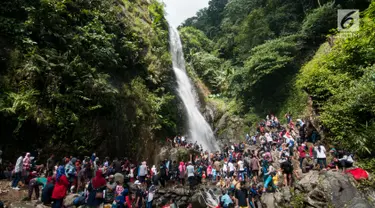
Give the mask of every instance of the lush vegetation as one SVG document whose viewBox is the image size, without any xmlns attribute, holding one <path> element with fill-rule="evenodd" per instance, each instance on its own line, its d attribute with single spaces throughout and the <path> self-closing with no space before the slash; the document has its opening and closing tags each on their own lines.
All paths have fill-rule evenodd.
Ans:
<svg viewBox="0 0 375 208">
<path fill-rule="evenodd" d="M 234 100 L 236 104 L 234 112 L 239 113 L 248 124 L 252 124 L 267 113 L 273 113 L 281 117 L 289 111 L 296 117 L 305 115 L 308 98 L 312 100 L 313 108 L 319 118 L 321 126 L 325 129 L 325 137 L 335 144 L 352 149 L 363 156 L 371 152 L 375 143 L 372 136 L 375 131 L 374 115 L 374 82 L 374 14 L 375 4 L 365 0 L 319 1 L 304 0 L 300 1 L 270 0 L 265 1 L 251 0 L 211 0 L 208 8 L 199 11 L 196 16 L 188 19 L 180 26 L 186 57 L 192 70 L 208 87 L 215 95 L 221 95 L 215 99 Z M 346 38 L 335 30 L 337 23 L 337 12 L 338 8 L 357 8 L 361 10 L 361 30 Z M 217 11 L 213 16 L 212 11 Z"/>
<path fill-rule="evenodd" d="M 328 135 L 337 143 L 353 148 L 353 146 L 361 153 L 371 153 L 375 147 L 373 135 L 375 131 L 375 113 L 374 109 L 375 103 L 375 96 L 374 92 L 375 88 L 375 53 L 374 49 L 375 43 L 374 24 L 375 12 L 375 5 L 373 2 L 369 9 L 365 11 L 362 18 L 360 31 L 347 35 L 340 33 L 336 35 L 336 39 L 332 48 L 323 45 L 321 49 L 314 58 L 314 59 L 304 66 L 299 77 L 298 84 L 302 88 L 311 96 L 316 106 L 320 112 L 320 119 L 322 123 L 328 130 Z"/>
<path fill-rule="evenodd" d="M 49 151 L 60 151 L 85 154 L 94 149 L 99 149 L 111 155 L 128 155 L 142 152 L 142 148 L 148 148 L 165 136 L 176 133 L 178 124 L 177 101 L 172 90 L 174 84 L 170 68 L 171 60 L 168 50 L 168 25 L 164 17 L 163 5 L 157 1 L 135 0 L 131 1 L 113 0 L 40 0 L 36 1 L 22 0 L 15 1 L 5 0 L 0 2 L 0 64 L 2 69 L 0 73 L 0 109 L 1 143 L 6 151 L 17 150 L 32 150 L 43 147 Z"/>
</svg>

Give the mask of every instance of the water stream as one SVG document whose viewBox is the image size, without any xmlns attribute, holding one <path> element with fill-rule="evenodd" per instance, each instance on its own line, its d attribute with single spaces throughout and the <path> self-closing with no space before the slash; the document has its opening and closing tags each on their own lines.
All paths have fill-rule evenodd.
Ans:
<svg viewBox="0 0 375 208">
<path fill-rule="evenodd" d="M 187 113 L 188 119 L 188 129 L 189 131 L 188 138 L 192 141 L 202 145 L 203 149 L 213 151 L 218 150 L 219 148 L 210 125 L 206 121 L 199 110 L 198 102 L 195 96 L 194 97 L 195 91 L 194 87 L 187 74 L 185 67 L 185 63 L 181 41 L 177 30 L 170 26 L 169 30 L 170 42 L 170 51 L 172 56 L 173 66 L 173 70 L 175 74 L 177 82 L 177 89 L 178 95 L 181 99 L 183 103 Z"/>
</svg>

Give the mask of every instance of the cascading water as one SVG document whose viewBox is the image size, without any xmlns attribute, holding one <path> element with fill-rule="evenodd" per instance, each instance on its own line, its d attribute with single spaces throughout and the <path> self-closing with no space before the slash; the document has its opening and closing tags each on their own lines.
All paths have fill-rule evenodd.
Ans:
<svg viewBox="0 0 375 208">
<path fill-rule="evenodd" d="M 206 121 L 200 112 L 194 94 L 194 89 L 192 84 L 190 81 L 185 68 L 185 62 L 182 47 L 181 41 L 177 30 L 171 26 L 169 27 L 170 47 L 170 51 L 172 56 L 173 66 L 173 70 L 176 76 L 178 87 L 177 85 L 177 90 L 178 94 L 182 101 L 185 107 L 187 113 L 188 119 L 189 135 L 191 140 L 198 143 L 202 145 L 203 149 L 208 150 L 214 151 L 219 149 L 215 138 L 212 130 L 210 126 Z"/>
</svg>

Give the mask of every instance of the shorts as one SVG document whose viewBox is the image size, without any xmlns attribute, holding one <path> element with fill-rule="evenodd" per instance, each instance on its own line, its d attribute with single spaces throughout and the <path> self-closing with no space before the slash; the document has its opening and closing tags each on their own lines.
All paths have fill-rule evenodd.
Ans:
<svg viewBox="0 0 375 208">
<path fill-rule="evenodd" d="M 146 176 L 139 176 L 139 182 L 144 183 L 145 181 Z"/>
<path fill-rule="evenodd" d="M 283 171 L 284 174 L 292 174 L 293 171 L 292 168 L 285 168 Z"/>
<path fill-rule="evenodd" d="M 252 175 L 254 176 L 258 176 L 259 170 L 252 170 Z"/>
</svg>

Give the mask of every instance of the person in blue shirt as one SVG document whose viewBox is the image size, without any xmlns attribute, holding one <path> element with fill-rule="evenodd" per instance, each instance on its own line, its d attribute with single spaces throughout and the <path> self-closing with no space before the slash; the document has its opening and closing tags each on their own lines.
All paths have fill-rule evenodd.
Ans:
<svg viewBox="0 0 375 208">
<path fill-rule="evenodd" d="M 223 191 L 222 194 L 223 194 L 220 199 L 220 203 L 223 208 L 227 208 L 231 205 L 229 204 L 233 204 L 233 201 L 229 195 L 227 191 Z"/>
<path fill-rule="evenodd" d="M 248 197 L 249 195 L 249 203 L 251 208 L 255 208 L 256 207 L 255 202 L 255 201 L 259 196 L 258 188 L 257 188 L 255 183 L 253 183 L 251 188 L 250 189 Z"/>
</svg>

